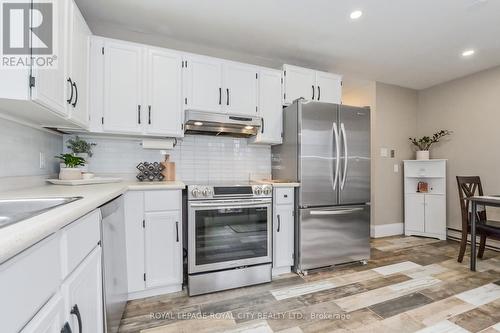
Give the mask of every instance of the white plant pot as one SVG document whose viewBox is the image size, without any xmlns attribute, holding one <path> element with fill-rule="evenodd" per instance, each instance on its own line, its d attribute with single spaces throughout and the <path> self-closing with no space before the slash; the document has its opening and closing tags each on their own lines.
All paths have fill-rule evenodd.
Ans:
<svg viewBox="0 0 500 333">
<path fill-rule="evenodd" d="M 61 180 L 81 180 L 82 178 L 82 172 L 80 168 L 69 168 L 63 167 L 60 169 L 59 178 Z"/>
<path fill-rule="evenodd" d="M 429 152 L 428 150 L 426 151 L 416 151 L 416 160 L 429 160 Z"/>
<path fill-rule="evenodd" d="M 86 162 L 84 166 L 80 166 L 79 168 L 80 168 L 82 172 L 88 172 L 88 169 L 89 157 L 88 153 L 76 153 L 75 156 L 83 158 Z"/>
</svg>

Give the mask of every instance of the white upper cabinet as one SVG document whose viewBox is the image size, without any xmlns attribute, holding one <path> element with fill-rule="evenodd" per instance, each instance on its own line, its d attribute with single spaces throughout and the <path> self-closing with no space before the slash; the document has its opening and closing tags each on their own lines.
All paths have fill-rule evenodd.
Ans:
<svg viewBox="0 0 500 333">
<path fill-rule="evenodd" d="M 104 97 L 103 126 L 104 130 L 110 132 L 133 133 L 141 133 L 144 116 L 144 110 L 141 105 L 142 101 L 142 90 L 143 48 L 131 43 L 109 40 L 105 40 L 104 45 Z"/>
<path fill-rule="evenodd" d="M 316 100 L 321 102 L 330 103 L 341 104 L 341 92 L 342 78 L 340 75 L 324 72 L 316 72 Z"/>
<path fill-rule="evenodd" d="M 89 76 L 89 45 L 91 33 L 84 19 L 77 6 L 73 2 L 69 2 L 69 18 L 70 22 L 69 26 L 68 47 L 70 54 L 68 58 L 68 65 L 69 69 L 67 82 L 68 86 L 71 90 L 70 95 L 67 99 L 70 119 L 85 128 L 89 125 L 89 113 L 88 108 L 89 98 L 88 94 Z"/>
<path fill-rule="evenodd" d="M 339 75 L 331 73 L 317 71 L 305 68 L 289 65 L 283 65 L 284 85 L 284 104 L 288 105 L 298 98 L 303 98 L 307 100 L 311 100 L 323 102 L 341 104 L 341 93 L 342 77 Z"/>
<path fill-rule="evenodd" d="M 184 109 L 198 110 L 202 111 L 221 112 L 222 108 L 223 95 L 222 88 L 222 64 L 220 60 L 203 56 L 187 55 L 184 59 Z"/>
<path fill-rule="evenodd" d="M 227 113 L 256 116 L 257 112 L 257 98 L 258 76 L 257 68 L 253 66 L 239 63 L 229 62 L 223 62 L 223 84 L 224 88 L 223 93 L 223 101 L 222 99 L 223 108 Z"/>
<path fill-rule="evenodd" d="M 299 98 L 304 98 L 308 100 L 313 100 L 315 96 L 316 74 L 314 70 L 288 65 L 283 65 L 284 73 L 284 100 L 285 104 L 291 104 L 295 100 Z"/>
<path fill-rule="evenodd" d="M 281 71 L 268 69 L 260 69 L 259 74 L 259 87 L 258 91 L 259 99 L 259 104 L 258 113 L 262 120 L 261 128 L 257 136 L 250 139 L 252 143 L 273 144 L 281 144 L 282 140 L 281 134 L 282 132 L 282 98 Z"/>
<path fill-rule="evenodd" d="M 145 116 L 145 132 L 152 134 L 159 134 L 167 136 L 179 137 L 183 136 L 183 129 L 182 94 L 182 70 L 181 66 L 182 62 L 182 57 L 180 53 L 166 51 L 161 49 L 153 48 L 147 50 L 147 108 Z"/>
<path fill-rule="evenodd" d="M 71 90 L 70 85 L 67 81 L 67 60 L 68 56 L 67 49 L 67 36 L 68 32 L 67 19 L 69 1 L 56 1 L 52 3 L 54 7 L 54 22 L 56 22 L 57 32 L 57 41 L 54 45 L 54 52 L 57 56 L 57 68 L 48 68 L 44 69 L 36 66 L 32 66 L 32 74 L 34 81 L 31 85 L 31 99 L 37 103 L 64 117 L 68 117 L 67 99 Z M 36 51 L 33 50 L 34 56 Z M 32 39 L 34 38 L 32 33 Z"/>
</svg>

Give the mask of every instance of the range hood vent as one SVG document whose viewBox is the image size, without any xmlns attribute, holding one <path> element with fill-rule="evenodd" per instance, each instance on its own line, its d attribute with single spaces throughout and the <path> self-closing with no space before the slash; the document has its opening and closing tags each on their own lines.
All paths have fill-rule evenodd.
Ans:
<svg viewBox="0 0 500 333">
<path fill-rule="evenodd" d="M 201 111 L 187 110 L 185 116 L 185 124 L 184 128 L 186 134 L 194 134 L 220 136 L 242 137 L 247 138 L 256 135 L 261 127 L 262 121 L 261 117 L 256 117 L 221 113 L 217 113 Z"/>
</svg>

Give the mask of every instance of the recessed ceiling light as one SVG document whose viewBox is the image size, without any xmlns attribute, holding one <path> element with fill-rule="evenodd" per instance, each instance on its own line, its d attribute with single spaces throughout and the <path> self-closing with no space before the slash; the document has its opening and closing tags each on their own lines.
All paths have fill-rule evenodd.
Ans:
<svg viewBox="0 0 500 333">
<path fill-rule="evenodd" d="M 194 125 L 198 126 L 202 126 L 203 124 L 203 122 L 197 121 L 193 123 L 195 124 Z"/>
<path fill-rule="evenodd" d="M 466 50 L 462 52 L 462 56 L 465 57 L 469 57 L 475 54 L 475 50 L 471 49 L 467 50 Z"/>
<path fill-rule="evenodd" d="M 354 20 L 356 19 L 358 19 L 363 15 L 362 11 L 358 10 L 356 10 L 352 12 L 351 11 L 350 18 Z"/>
</svg>

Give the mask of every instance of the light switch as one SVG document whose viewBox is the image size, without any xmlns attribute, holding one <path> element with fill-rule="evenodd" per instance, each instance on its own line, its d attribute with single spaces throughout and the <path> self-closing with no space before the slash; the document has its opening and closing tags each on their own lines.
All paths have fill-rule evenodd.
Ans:
<svg viewBox="0 0 500 333">
<path fill-rule="evenodd" d="M 394 172 L 397 173 L 399 172 L 399 164 L 394 164 L 393 167 Z"/>
<path fill-rule="evenodd" d="M 380 151 L 380 156 L 383 157 L 387 157 L 388 155 L 388 149 L 386 148 L 381 148 Z"/>
</svg>

